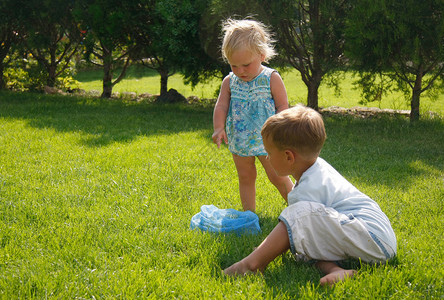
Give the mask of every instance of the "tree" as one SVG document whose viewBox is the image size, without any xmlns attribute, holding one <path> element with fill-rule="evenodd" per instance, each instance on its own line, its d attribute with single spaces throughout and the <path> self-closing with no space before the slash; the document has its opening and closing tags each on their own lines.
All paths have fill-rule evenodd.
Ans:
<svg viewBox="0 0 444 300">
<path fill-rule="evenodd" d="M 178 1 L 157 1 L 147 0 L 141 2 L 141 11 L 137 14 L 138 18 L 137 26 L 133 33 L 137 46 L 137 59 L 146 67 L 154 70 L 158 72 L 160 76 L 160 95 L 164 95 L 168 89 L 168 78 L 176 72 L 178 68 L 173 62 L 174 56 L 177 55 L 178 50 L 176 46 L 177 40 L 176 33 L 181 31 L 181 26 L 186 20 L 177 17 L 178 10 L 188 2 Z"/>
<path fill-rule="evenodd" d="M 0 0 L 0 19 L 2 20 L 0 23 L 0 89 L 5 89 L 7 84 L 4 78 L 4 71 L 7 66 L 9 62 L 8 55 L 10 52 L 12 47 L 18 40 L 19 33 L 21 32 L 21 22 L 20 24 L 21 17 L 20 12 L 21 14 L 20 6 L 21 8 L 21 3 L 14 0 Z"/>
<path fill-rule="evenodd" d="M 130 37 L 130 33 L 134 24 L 133 14 L 140 8 L 139 1 L 125 0 L 78 0 L 75 12 L 76 19 L 80 22 L 81 29 L 84 30 L 86 35 L 84 43 L 85 49 L 85 55 L 89 61 L 95 65 L 103 68 L 103 91 L 101 97 L 107 98 L 111 97 L 113 87 L 123 79 L 130 62 L 131 56 L 131 52 L 134 48 L 134 42 Z M 114 80 L 114 72 L 117 67 L 122 67 L 119 75 Z"/>
<path fill-rule="evenodd" d="M 181 71 L 184 75 L 185 81 L 194 85 L 203 79 L 200 74 L 209 74 L 214 69 L 211 58 L 205 53 L 201 45 L 199 34 L 199 21 L 208 2 L 207 0 L 190 1 L 168 0 L 159 1 L 151 0 L 146 0 L 141 2 L 143 3 L 143 8 L 138 15 L 140 17 L 133 32 L 137 43 L 138 55 L 144 66 L 155 70 L 161 75 L 160 94 L 162 95 L 168 91 L 168 78 L 176 72 Z"/>
<path fill-rule="evenodd" d="M 178 42 L 176 46 L 177 51 L 174 57 L 174 64 L 180 66 L 180 70 L 186 84 L 190 84 L 194 87 L 200 82 L 205 82 L 209 79 L 220 73 L 221 70 L 227 67 L 221 64 L 205 51 L 203 44 L 205 37 L 201 35 L 202 20 L 206 10 L 211 1 L 207 0 L 193 0 L 183 7 L 180 14 L 175 17 L 185 20 L 181 24 L 182 30 L 178 31 L 176 37 Z"/>
<path fill-rule="evenodd" d="M 361 73 L 360 82 L 364 89 L 364 95 L 370 100 L 378 97 L 388 85 L 381 85 L 376 89 L 378 74 L 383 74 L 392 80 L 397 88 L 409 96 L 411 109 L 410 120 L 414 121 L 420 118 L 420 96 L 426 91 L 432 91 L 443 84 L 444 74 L 444 2 L 440 0 L 425 0 L 421 1 L 407 0 L 403 1 L 389 0 L 358 0 L 351 14 L 347 29 L 348 48 L 347 53 L 353 63 Z"/>
<path fill-rule="evenodd" d="M 330 74 L 345 66 L 344 49 L 344 30 L 346 22 L 346 17 L 351 5 L 349 1 L 345 0 L 268 0 L 264 2 L 269 12 L 271 22 L 277 34 L 279 49 L 285 61 L 298 70 L 308 90 L 307 99 L 307 105 L 318 110 L 318 89 L 324 76 Z"/>
<path fill-rule="evenodd" d="M 50 1 L 26 1 L 22 9 L 25 13 L 26 22 L 24 22 L 25 30 L 21 37 L 26 49 L 45 71 L 46 75 L 46 85 L 53 87 L 56 83 L 57 78 L 70 66 L 71 59 L 78 49 L 81 39 L 81 35 L 72 15 L 73 3 L 62 0 L 52 0 Z"/>
</svg>

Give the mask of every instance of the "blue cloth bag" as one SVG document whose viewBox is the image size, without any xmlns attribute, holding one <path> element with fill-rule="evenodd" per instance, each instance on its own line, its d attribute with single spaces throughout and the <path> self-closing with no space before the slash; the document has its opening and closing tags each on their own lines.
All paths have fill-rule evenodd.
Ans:
<svg viewBox="0 0 444 300">
<path fill-rule="evenodd" d="M 232 232 L 239 234 L 245 233 L 256 234 L 261 232 L 258 215 L 250 211 L 238 211 L 234 209 L 220 209 L 213 205 L 203 205 L 200 212 L 194 215 L 191 220 L 190 228 L 194 229 L 198 228 L 203 231 L 227 233 Z"/>
</svg>

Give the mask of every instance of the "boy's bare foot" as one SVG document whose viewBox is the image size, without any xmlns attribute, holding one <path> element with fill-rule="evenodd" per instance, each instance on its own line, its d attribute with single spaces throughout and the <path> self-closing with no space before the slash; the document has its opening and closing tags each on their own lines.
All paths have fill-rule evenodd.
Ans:
<svg viewBox="0 0 444 300">
<path fill-rule="evenodd" d="M 356 270 L 352 270 L 338 269 L 326 275 L 320 279 L 320 284 L 323 285 L 327 285 L 332 286 L 336 283 L 344 280 L 345 278 L 350 277 L 350 278 L 354 276 L 357 272 Z"/>
</svg>

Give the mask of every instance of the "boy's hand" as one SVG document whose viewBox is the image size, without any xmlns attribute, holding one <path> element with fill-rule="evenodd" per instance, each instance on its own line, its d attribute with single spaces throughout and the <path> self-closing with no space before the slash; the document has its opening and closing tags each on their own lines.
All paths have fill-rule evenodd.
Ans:
<svg viewBox="0 0 444 300">
<path fill-rule="evenodd" d="M 213 142 L 217 145 L 218 149 L 224 140 L 225 144 L 228 144 L 228 141 L 226 133 L 224 129 L 220 129 L 222 130 L 215 131 L 212 136 L 212 138 Z"/>
</svg>

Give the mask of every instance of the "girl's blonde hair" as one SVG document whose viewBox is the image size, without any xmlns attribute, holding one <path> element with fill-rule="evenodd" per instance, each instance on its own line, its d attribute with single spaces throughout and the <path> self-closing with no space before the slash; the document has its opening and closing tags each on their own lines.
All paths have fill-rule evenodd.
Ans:
<svg viewBox="0 0 444 300">
<path fill-rule="evenodd" d="M 302 105 L 297 105 L 268 118 L 262 128 L 261 132 L 263 139 L 270 140 L 277 149 L 282 150 L 291 149 L 298 153 L 307 160 L 315 159 L 320 153 L 326 138 L 326 133 L 322 116 L 316 111 Z"/>
<path fill-rule="evenodd" d="M 245 48 L 254 53 L 260 54 L 265 56 L 264 61 L 267 62 L 274 57 L 276 53 L 273 47 L 274 40 L 272 39 L 271 34 L 268 29 L 263 23 L 253 20 L 238 20 L 228 19 L 223 24 L 223 30 L 224 36 L 222 46 L 222 54 L 225 61 L 228 61 L 234 51 Z"/>
</svg>

